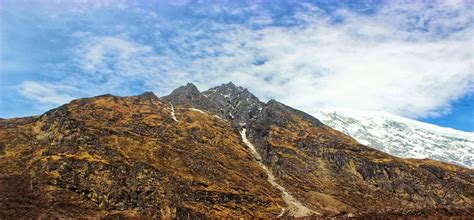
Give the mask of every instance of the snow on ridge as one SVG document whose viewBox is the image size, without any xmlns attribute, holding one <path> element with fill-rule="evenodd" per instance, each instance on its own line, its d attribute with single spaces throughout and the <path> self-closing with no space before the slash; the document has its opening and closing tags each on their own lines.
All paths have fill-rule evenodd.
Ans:
<svg viewBox="0 0 474 220">
<path fill-rule="evenodd" d="M 405 158 L 427 158 L 474 168 L 474 133 L 459 131 L 430 124 L 398 116 L 383 112 L 378 112 L 374 111 L 370 112 L 352 111 L 345 109 L 326 108 L 313 115 L 327 125 L 348 135 L 351 136 L 361 143 L 392 155 Z"/>
<path fill-rule="evenodd" d="M 189 110 L 199 112 L 203 114 L 207 114 L 207 113 L 199 109 L 193 108 L 189 108 Z"/>
<path fill-rule="evenodd" d="M 460 136 L 467 139 L 474 141 L 474 132 L 470 132 L 462 131 L 447 127 L 444 127 L 424 122 L 423 122 L 408 118 L 385 112 L 381 111 L 359 111 L 340 108 L 326 107 L 320 111 L 325 114 L 336 113 L 345 116 L 360 118 L 368 118 L 372 120 L 377 120 L 380 122 L 385 122 L 388 120 L 386 119 L 398 122 L 402 122 L 406 124 L 413 125 L 417 127 L 426 129 L 453 136 Z M 322 117 L 325 117 L 317 113 L 316 112 L 316 116 Z"/>
</svg>

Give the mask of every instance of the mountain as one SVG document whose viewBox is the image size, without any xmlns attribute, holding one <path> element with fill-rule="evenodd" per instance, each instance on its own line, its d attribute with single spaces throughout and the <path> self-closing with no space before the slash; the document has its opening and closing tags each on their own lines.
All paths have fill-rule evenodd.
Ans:
<svg viewBox="0 0 474 220">
<path fill-rule="evenodd" d="M 199 218 L 209 215 L 214 217 L 237 216 L 253 216 L 266 218 L 278 215 L 284 204 L 277 190 L 264 178 L 266 174 L 251 158 L 239 135 L 229 123 L 206 113 L 190 108 L 176 108 L 174 112 L 170 105 L 149 93 L 140 96 L 120 97 L 108 95 L 74 101 L 37 117 L 5 120 L 1 122 L 0 138 L 2 146 L 0 188 L 0 218 L 34 218 L 105 217 L 136 216 L 159 218 Z"/>
<path fill-rule="evenodd" d="M 106 95 L 76 100 L 38 116 L 0 120 L 0 218 L 209 218 L 234 217 L 259 218 L 298 217 L 341 217 L 446 216 L 471 217 L 474 213 L 474 170 L 432 160 L 401 159 L 360 144 L 354 139 L 324 124 L 312 116 L 274 100 L 263 103 L 247 90 L 232 84 L 226 84 L 201 93 L 191 83 L 160 99 L 151 93 L 127 97 Z"/>
<path fill-rule="evenodd" d="M 208 90 L 203 92 L 203 96 L 204 95 L 218 105 L 218 110 L 214 111 L 222 116 L 222 117 L 239 122 L 240 123 L 244 123 L 259 114 L 265 104 L 262 102 L 245 88 L 234 85 L 231 81 L 227 84 L 224 84 L 220 86 L 212 88 Z"/>
<path fill-rule="evenodd" d="M 175 89 L 172 93 L 167 96 L 161 97 L 161 101 L 165 103 L 171 103 L 175 105 L 179 105 L 189 107 L 194 107 L 205 110 L 211 110 L 219 108 L 217 105 L 201 93 L 194 84 L 188 83 L 187 85 L 179 87 L 180 88 Z"/>
<path fill-rule="evenodd" d="M 327 108 L 314 115 L 319 118 L 326 124 L 344 133 L 353 137 L 361 143 L 387 153 L 404 158 L 416 158 L 420 159 L 427 158 L 465 166 L 470 168 L 474 168 L 474 133 L 458 131 L 453 129 L 441 127 L 390 114 L 382 112 L 362 112 L 358 111 L 339 110 Z"/>
</svg>

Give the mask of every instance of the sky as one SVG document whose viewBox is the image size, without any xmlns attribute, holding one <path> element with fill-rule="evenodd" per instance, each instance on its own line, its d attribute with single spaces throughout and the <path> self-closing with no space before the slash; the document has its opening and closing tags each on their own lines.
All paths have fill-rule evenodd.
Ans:
<svg viewBox="0 0 474 220">
<path fill-rule="evenodd" d="M 382 111 L 438 125 L 466 131 L 474 131 L 474 40 L 474 1 L 363 1 L 303 1 L 299 0 L 277 1 L 144 1 L 56 0 L 45 1 L 0 0 L 0 118 L 6 118 L 37 115 L 77 98 L 108 94 L 127 96 L 152 91 L 159 96 L 166 95 L 179 86 L 191 82 L 203 90 L 231 81 L 248 89 L 264 101 L 273 98 L 309 113 L 314 113 L 326 106 L 358 110 Z"/>
</svg>

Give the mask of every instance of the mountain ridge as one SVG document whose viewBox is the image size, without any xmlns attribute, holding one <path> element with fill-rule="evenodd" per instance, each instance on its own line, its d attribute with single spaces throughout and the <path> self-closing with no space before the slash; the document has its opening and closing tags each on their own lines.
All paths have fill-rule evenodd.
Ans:
<svg viewBox="0 0 474 220">
<path fill-rule="evenodd" d="M 76 100 L 35 117 L 0 120 L 0 167 L 4 172 L 0 179 L 0 194 L 0 218 L 26 216 L 30 217 L 65 218 L 78 217 L 107 218 L 147 217 L 156 218 L 200 218 L 245 217 L 268 218 L 308 216 L 314 217 L 423 216 L 472 216 L 474 212 L 473 170 L 432 160 L 414 160 L 397 158 L 358 143 L 355 139 L 325 125 L 312 116 L 273 100 L 264 103 L 248 91 L 234 85 L 225 84 L 210 92 L 200 92 L 189 85 L 180 88 L 169 95 L 159 98 L 152 93 L 123 97 L 105 95 Z M 215 92 L 227 90 L 231 93 Z"/>
<path fill-rule="evenodd" d="M 314 114 L 332 127 L 353 137 L 365 144 L 393 155 L 408 158 L 429 158 L 457 164 L 471 168 L 474 168 L 474 133 L 460 131 L 450 128 L 446 128 L 382 112 L 365 112 L 345 110 L 341 110 L 330 108 Z"/>
</svg>

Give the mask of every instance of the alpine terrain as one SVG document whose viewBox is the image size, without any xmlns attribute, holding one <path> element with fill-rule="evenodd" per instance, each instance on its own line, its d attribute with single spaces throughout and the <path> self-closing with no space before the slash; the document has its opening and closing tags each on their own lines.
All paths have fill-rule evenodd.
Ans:
<svg viewBox="0 0 474 220">
<path fill-rule="evenodd" d="M 314 114 L 326 124 L 354 138 L 361 143 L 392 155 L 405 158 L 428 158 L 465 166 L 470 168 L 474 168 L 474 133 L 455 130 L 421 122 L 383 112 L 363 112 L 327 108 Z"/>
<path fill-rule="evenodd" d="M 428 159 L 402 159 L 364 145 L 347 135 L 324 124 L 315 117 L 274 100 L 264 103 L 244 88 L 229 83 L 201 92 L 191 83 L 177 89 L 169 95 L 160 98 L 149 92 L 137 96 L 123 97 L 108 95 L 78 99 L 38 116 L 0 120 L 0 219 L 23 218 L 208 218 L 237 217 L 256 218 L 317 217 L 369 217 L 373 216 L 472 217 L 474 213 L 474 169 Z"/>
</svg>

